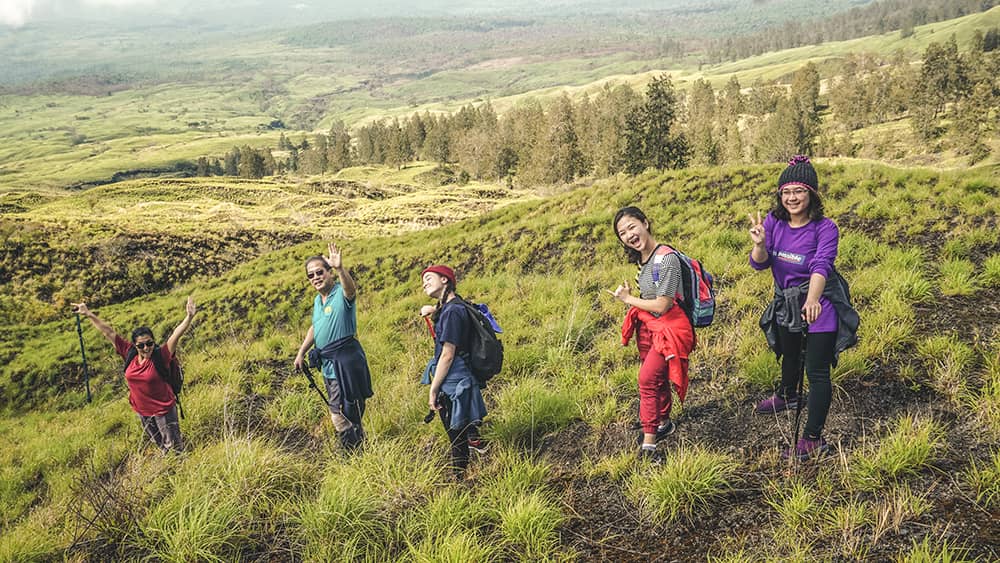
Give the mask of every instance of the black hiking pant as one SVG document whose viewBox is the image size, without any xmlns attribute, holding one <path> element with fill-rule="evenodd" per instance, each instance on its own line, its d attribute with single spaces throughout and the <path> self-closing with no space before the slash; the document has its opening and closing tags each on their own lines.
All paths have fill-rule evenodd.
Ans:
<svg viewBox="0 0 1000 563">
<path fill-rule="evenodd" d="M 808 402 L 808 412 L 804 436 L 810 438 L 819 438 L 825 424 L 832 398 L 832 387 L 830 375 L 836 341 L 836 332 L 824 332 L 807 334 L 805 368 L 809 383 Z M 782 374 L 781 391 L 783 398 L 797 397 L 797 385 L 799 376 L 802 336 L 801 332 L 790 332 L 786 327 L 779 327 L 779 336 L 783 353 L 781 367 Z"/>
<path fill-rule="evenodd" d="M 469 432 L 473 425 L 468 425 L 458 430 L 451 429 L 452 402 L 450 398 L 443 392 L 438 395 L 439 414 L 448 436 L 450 443 L 451 466 L 455 475 L 459 478 L 463 476 L 467 468 L 469 460 L 469 443 L 468 445 Z"/>
</svg>

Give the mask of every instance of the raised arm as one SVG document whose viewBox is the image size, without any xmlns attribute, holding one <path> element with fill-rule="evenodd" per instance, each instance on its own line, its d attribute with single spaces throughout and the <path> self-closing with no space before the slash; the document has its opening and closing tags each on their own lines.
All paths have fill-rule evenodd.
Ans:
<svg viewBox="0 0 1000 563">
<path fill-rule="evenodd" d="M 328 256 L 324 257 L 327 261 L 332 269 L 336 271 L 346 299 L 353 300 L 356 295 L 356 285 L 347 268 L 343 265 L 342 258 L 342 251 L 333 243 L 328 244 Z"/>
<path fill-rule="evenodd" d="M 113 345 L 116 341 L 117 333 L 106 323 L 89 310 L 86 303 L 71 303 L 74 312 L 88 318 L 91 322 Z"/>
<path fill-rule="evenodd" d="M 187 331 L 190 327 L 196 311 L 193 297 L 189 296 L 186 303 L 186 315 L 182 322 L 176 327 L 171 335 L 168 339 L 166 345 L 172 355 L 176 353 L 178 341 Z"/>
</svg>

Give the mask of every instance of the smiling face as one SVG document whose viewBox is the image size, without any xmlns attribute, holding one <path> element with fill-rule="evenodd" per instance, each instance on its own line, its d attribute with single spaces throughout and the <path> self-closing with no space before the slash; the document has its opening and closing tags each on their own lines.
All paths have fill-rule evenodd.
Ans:
<svg viewBox="0 0 1000 563">
<path fill-rule="evenodd" d="M 788 212 L 791 217 L 799 219 L 806 217 L 810 209 L 810 192 L 807 188 L 800 186 L 786 186 L 780 190 L 781 203 Z"/>
<path fill-rule="evenodd" d="M 647 222 L 630 215 L 625 215 L 621 217 L 616 225 L 616 231 L 619 239 L 626 248 L 632 249 L 642 254 L 655 245 Z"/>
<path fill-rule="evenodd" d="M 334 283 L 334 277 L 331 271 L 323 261 L 319 260 L 313 260 L 306 264 L 306 274 L 310 284 L 318 291 L 326 295 L 332 290 Z"/>
<path fill-rule="evenodd" d="M 427 296 L 437 299 L 441 299 L 441 293 L 444 289 L 448 278 L 434 272 L 426 272 L 422 277 L 422 288 Z"/>
<path fill-rule="evenodd" d="M 150 358 L 154 349 L 155 343 L 151 335 L 146 334 L 142 334 L 135 339 L 133 343 L 136 348 L 139 357 L 144 361 Z"/>
</svg>

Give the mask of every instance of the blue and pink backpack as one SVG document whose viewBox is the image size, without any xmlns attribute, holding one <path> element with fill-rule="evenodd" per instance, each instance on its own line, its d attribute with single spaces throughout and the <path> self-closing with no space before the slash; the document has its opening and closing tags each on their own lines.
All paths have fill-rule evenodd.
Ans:
<svg viewBox="0 0 1000 563">
<path fill-rule="evenodd" d="M 708 271 L 703 268 L 700 262 L 671 247 L 661 244 L 654 253 L 653 274 L 654 285 L 660 282 L 660 269 L 662 262 L 662 258 L 656 260 L 656 256 L 664 256 L 674 252 L 678 257 L 681 267 L 682 287 L 680 305 L 688 317 L 693 327 L 706 327 L 710 325 L 714 318 L 715 309 L 714 278 Z"/>
</svg>

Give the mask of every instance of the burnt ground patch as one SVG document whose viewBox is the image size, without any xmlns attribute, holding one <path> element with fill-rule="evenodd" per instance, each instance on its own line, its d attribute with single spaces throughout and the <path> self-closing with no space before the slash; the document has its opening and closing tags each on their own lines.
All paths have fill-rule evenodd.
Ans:
<svg viewBox="0 0 1000 563">
<path fill-rule="evenodd" d="M 836 388 L 824 435 L 833 449 L 822 459 L 791 466 L 780 457 L 780 449 L 791 441 L 793 414 L 755 415 L 752 408 L 761 395 L 721 396 L 703 380 L 692 381 L 687 403 L 677 421 L 677 431 L 660 444 L 667 457 L 677 446 L 696 444 L 732 455 L 742 466 L 731 491 L 713 500 L 709 509 L 671 523 L 643 520 L 636 505 L 625 494 L 627 484 L 604 477 L 586 478 L 580 470 L 586 457 L 594 461 L 610 453 L 635 451 L 638 433 L 620 424 L 594 429 L 581 421 L 546 438 L 540 449 L 542 457 L 556 469 L 553 484 L 557 487 L 569 519 L 562 529 L 562 542 L 587 561 L 698 561 L 730 549 L 733 538 L 740 538 L 741 546 L 767 553 L 781 520 L 765 501 L 767 491 L 794 478 L 810 483 L 827 464 L 839 464 L 885 431 L 904 413 L 932 417 L 944 427 L 946 446 L 933 467 L 906 481 L 914 492 L 926 493 L 931 510 L 871 543 L 870 560 L 890 560 L 927 534 L 970 549 L 968 555 L 994 561 L 1000 555 L 995 538 L 1000 538 L 1000 513 L 977 506 L 958 476 L 973 459 L 986 459 L 997 444 L 982 444 L 970 419 L 927 387 L 876 373 L 872 379 L 846 381 Z M 823 559 L 846 560 L 834 540 L 816 539 L 815 556 Z M 838 492 L 863 500 L 878 500 L 880 493 L 851 492 L 842 484 Z M 802 411 L 802 424 L 809 412 Z"/>
</svg>

